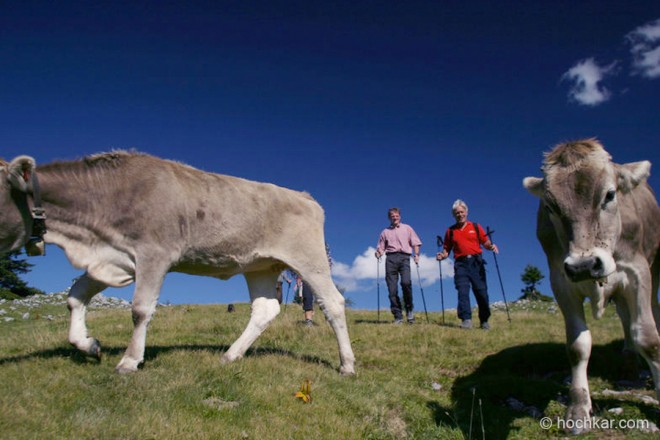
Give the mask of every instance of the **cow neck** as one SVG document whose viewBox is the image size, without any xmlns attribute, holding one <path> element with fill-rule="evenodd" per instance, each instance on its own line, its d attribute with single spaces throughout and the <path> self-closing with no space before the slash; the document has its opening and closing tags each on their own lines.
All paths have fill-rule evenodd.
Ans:
<svg viewBox="0 0 660 440">
<path fill-rule="evenodd" d="M 43 241 L 43 237 L 47 231 L 45 220 L 46 220 L 46 215 L 45 210 L 42 206 L 40 185 L 36 170 L 33 170 L 31 178 L 32 186 L 33 206 L 30 211 L 33 219 L 29 242 L 26 245 L 26 250 L 29 255 L 45 255 L 45 247 Z"/>
</svg>

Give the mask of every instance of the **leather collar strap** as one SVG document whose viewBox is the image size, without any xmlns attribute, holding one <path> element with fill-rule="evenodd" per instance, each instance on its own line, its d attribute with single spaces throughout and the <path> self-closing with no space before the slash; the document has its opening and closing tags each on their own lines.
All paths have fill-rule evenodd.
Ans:
<svg viewBox="0 0 660 440">
<path fill-rule="evenodd" d="M 47 231 L 45 220 L 46 220 L 46 214 L 44 209 L 41 204 L 40 185 L 36 171 L 33 171 L 32 176 L 32 189 L 34 206 L 31 210 L 33 221 L 31 234 L 29 242 L 32 245 L 36 245 L 43 250 L 38 251 L 38 255 L 43 255 L 45 252 L 45 248 L 43 248 L 43 237 Z M 28 254 L 37 252 L 36 250 L 29 249 Z"/>
</svg>

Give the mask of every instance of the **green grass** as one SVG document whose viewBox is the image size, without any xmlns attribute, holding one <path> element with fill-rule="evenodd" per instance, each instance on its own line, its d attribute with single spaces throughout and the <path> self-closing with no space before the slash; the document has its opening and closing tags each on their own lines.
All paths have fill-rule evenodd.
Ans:
<svg viewBox="0 0 660 440">
<path fill-rule="evenodd" d="M 314 329 L 301 326 L 302 310 L 291 304 L 260 337 L 244 359 L 229 365 L 220 365 L 220 357 L 248 323 L 249 305 L 239 303 L 234 314 L 226 313 L 226 305 L 160 307 L 149 329 L 145 366 L 135 374 L 124 376 L 114 373 L 133 329 L 129 310 L 91 310 L 88 319 L 90 334 L 101 340 L 104 359 L 99 363 L 77 354 L 67 343 L 67 310 L 30 311 L 30 319 L 0 323 L 0 437 L 10 439 L 218 439 L 482 439 L 482 428 L 487 439 L 524 438 L 564 438 L 563 431 L 540 429 L 539 420 L 506 404 L 510 397 L 551 417 L 563 417 L 569 370 L 564 347 L 562 315 L 541 310 L 512 310 L 510 324 L 504 311 L 494 311 L 491 331 L 459 329 L 453 310 L 446 313 L 447 325 L 440 325 L 441 313 L 429 313 L 430 325 L 419 312 L 417 325 L 391 326 L 389 313 L 382 312 L 379 324 L 376 312 L 348 310 L 349 330 L 357 360 L 357 376 L 341 377 L 338 373 L 338 351 L 334 335 L 319 312 Z M 611 307 L 603 319 L 591 324 L 594 346 L 589 372 L 596 415 L 612 419 L 609 408 L 624 407 L 623 419 L 646 419 L 659 425 L 658 408 L 629 398 L 624 401 L 596 394 L 606 389 L 615 389 L 622 345 L 620 324 Z M 609 429 L 594 431 L 579 438 L 657 438 L 657 434 Z M 293 396 L 306 378 L 311 380 L 313 402 L 307 405 Z M 634 392 L 654 396 L 650 383 Z M 46 312 L 55 318 L 45 320 Z"/>
</svg>

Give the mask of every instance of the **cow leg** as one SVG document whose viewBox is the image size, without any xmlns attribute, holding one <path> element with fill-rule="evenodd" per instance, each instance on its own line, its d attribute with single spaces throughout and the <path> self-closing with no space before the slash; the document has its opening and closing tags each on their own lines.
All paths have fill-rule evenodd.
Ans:
<svg viewBox="0 0 660 440">
<path fill-rule="evenodd" d="M 67 300 L 67 304 L 70 314 L 69 342 L 79 350 L 87 355 L 100 359 L 101 357 L 101 346 L 97 339 L 88 336 L 86 324 L 86 313 L 88 304 L 95 295 L 105 289 L 107 285 L 91 278 L 87 273 L 78 278 L 71 288 Z"/>
<path fill-rule="evenodd" d="M 572 434 L 578 434 L 588 431 L 590 426 L 588 422 L 591 416 L 592 408 L 587 373 L 587 368 L 591 352 L 592 342 L 591 335 L 586 323 L 582 299 L 574 297 L 565 291 L 563 295 L 556 295 L 564 317 L 567 343 L 567 351 L 571 369 L 572 380 L 569 391 L 570 401 L 565 418 L 578 423 L 573 423 Z"/>
<path fill-rule="evenodd" d="M 151 270 L 143 270 L 136 275 L 136 283 L 132 305 L 132 318 L 134 326 L 133 334 L 130 343 L 125 352 L 121 360 L 115 368 L 117 372 L 123 374 L 137 371 L 138 367 L 144 360 L 144 354 L 146 343 L 146 338 L 148 325 L 156 309 L 157 304 L 160 291 L 166 272 L 151 268 Z"/>
<path fill-rule="evenodd" d="M 309 284 L 315 295 L 317 303 L 323 312 L 334 331 L 339 345 L 340 364 L 340 373 L 343 375 L 351 375 L 356 373 L 354 368 L 355 358 L 351 346 L 350 338 L 348 332 L 345 314 L 345 300 L 331 279 L 329 271 L 326 273 L 313 273 L 309 274 L 301 271 L 300 273 L 303 279 Z"/>
<path fill-rule="evenodd" d="M 631 332 L 630 321 L 631 323 L 630 312 L 624 299 L 618 296 L 615 300 L 616 310 L 621 322 L 624 335 L 623 360 L 623 364 L 621 373 L 621 377 L 627 380 L 636 381 L 639 377 L 639 371 L 637 361 L 637 353 Z"/>
<path fill-rule="evenodd" d="M 630 332 L 636 349 L 647 362 L 652 373 L 655 386 L 656 394 L 660 399 L 660 339 L 653 315 L 651 294 L 652 284 L 650 271 L 638 269 L 644 267 L 645 261 L 641 259 L 624 268 L 628 276 L 629 283 L 624 294 L 630 313 Z"/>
<path fill-rule="evenodd" d="M 251 316 L 247 326 L 242 334 L 231 346 L 221 359 L 222 364 L 232 362 L 243 357 L 246 352 L 254 342 L 265 330 L 272 321 L 280 312 L 280 305 L 276 295 L 276 285 L 278 272 L 264 271 L 260 272 L 245 273 L 245 277 L 247 282 L 252 304 Z"/>
<path fill-rule="evenodd" d="M 654 262 L 651 267 L 652 284 L 651 297 L 652 310 L 657 330 L 660 334 L 660 306 L 658 298 L 658 292 L 660 280 L 660 251 L 658 251 Z"/>
</svg>

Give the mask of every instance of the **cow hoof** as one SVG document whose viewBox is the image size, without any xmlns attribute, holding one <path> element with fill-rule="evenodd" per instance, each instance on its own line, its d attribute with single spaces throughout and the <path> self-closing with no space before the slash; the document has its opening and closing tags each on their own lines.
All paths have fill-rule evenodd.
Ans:
<svg viewBox="0 0 660 440">
<path fill-rule="evenodd" d="M 116 372 L 123 375 L 125 374 L 129 374 L 133 373 L 137 371 L 137 368 L 123 367 L 125 366 L 118 365 L 115 369 Z"/>
<path fill-rule="evenodd" d="M 87 355 L 92 357 L 100 361 L 102 356 L 101 351 L 101 347 L 100 343 L 97 339 L 93 339 L 93 341 L 89 348 L 87 352 Z"/>
<path fill-rule="evenodd" d="M 136 362 L 129 359 L 124 358 L 115 368 L 116 372 L 120 374 L 129 374 L 138 371 L 138 367 L 140 364 L 140 362 Z"/>
<path fill-rule="evenodd" d="M 355 371 L 354 367 L 350 366 L 350 367 L 349 367 L 344 366 L 340 367 L 340 375 L 343 376 L 350 376 L 355 375 Z"/>
<path fill-rule="evenodd" d="M 221 357 L 220 362 L 222 365 L 231 363 L 240 358 L 240 357 L 231 356 L 226 354 Z"/>
<path fill-rule="evenodd" d="M 565 416 L 566 424 L 566 431 L 573 435 L 583 434 L 590 431 L 592 419 L 591 416 L 591 411 L 582 406 L 577 405 L 573 405 L 568 408 Z"/>
</svg>

